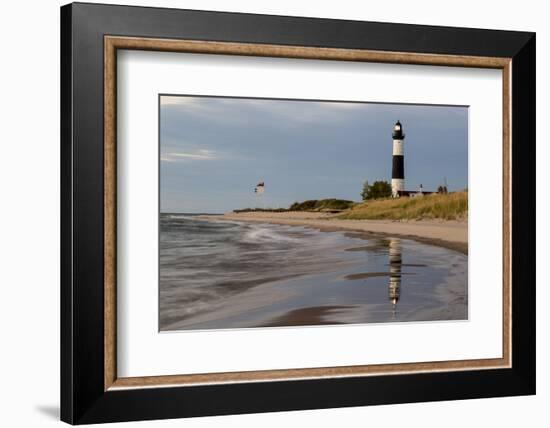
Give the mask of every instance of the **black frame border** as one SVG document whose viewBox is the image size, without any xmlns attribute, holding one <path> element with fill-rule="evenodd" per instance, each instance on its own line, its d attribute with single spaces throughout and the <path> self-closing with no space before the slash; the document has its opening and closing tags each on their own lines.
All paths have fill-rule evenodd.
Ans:
<svg viewBox="0 0 550 428">
<path fill-rule="evenodd" d="M 535 394 L 536 381 L 535 268 L 535 136 L 536 130 L 535 107 L 535 33 L 291 17 L 78 3 L 61 7 L 61 420 L 73 424 L 78 424 L 356 406 Z M 365 377 L 300 380 L 104 391 L 103 246 L 104 241 L 103 160 L 103 40 L 105 35 L 325 47 L 455 55 L 489 56 L 512 58 L 512 368 L 503 369 L 371 376 Z"/>
</svg>

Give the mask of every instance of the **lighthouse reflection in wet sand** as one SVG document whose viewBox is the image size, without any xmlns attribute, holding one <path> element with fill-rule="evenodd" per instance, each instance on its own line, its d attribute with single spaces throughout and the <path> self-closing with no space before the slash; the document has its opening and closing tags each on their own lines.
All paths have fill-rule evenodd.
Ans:
<svg viewBox="0 0 550 428">
<path fill-rule="evenodd" d="M 402 253 L 401 246 L 401 240 L 398 238 L 389 238 L 389 261 L 390 269 L 389 292 L 389 299 L 392 305 L 392 318 L 395 319 L 397 302 L 399 301 L 401 284 Z"/>
</svg>

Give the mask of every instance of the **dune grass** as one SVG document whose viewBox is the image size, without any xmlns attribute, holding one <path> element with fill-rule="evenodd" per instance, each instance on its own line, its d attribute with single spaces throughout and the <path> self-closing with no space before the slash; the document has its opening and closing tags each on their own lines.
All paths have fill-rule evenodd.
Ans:
<svg viewBox="0 0 550 428">
<path fill-rule="evenodd" d="M 330 199 L 312 200 L 308 200 L 301 202 L 296 202 L 289 207 L 289 211 L 317 211 L 344 210 L 350 208 L 356 203 L 352 202 L 354 201 L 331 198 Z"/>
<path fill-rule="evenodd" d="M 414 198 L 404 197 L 396 199 L 391 198 L 368 201 L 356 205 L 344 213 L 336 217 L 342 219 L 376 219 L 399 220 L 414 220 L 431 219 L 454 220 L 463 220 L 467 218 L 468 210 L 468 194 L 466 191 L 443 194 L 432 194 Z"/>
<path fill-rule="evenodd" d="M 293 211 L 316 212 L 337 212 L 346 210 L 356 204 L 356 202 L 341 199 L 329 198 L 331 199 L 312 200 L 308 200 L 301 202 L 295 202 L 288 208 L 254 208 L 236 209 L 232 211 L 236 213 L 257 212 L 286 212 Z"/>
</svg>

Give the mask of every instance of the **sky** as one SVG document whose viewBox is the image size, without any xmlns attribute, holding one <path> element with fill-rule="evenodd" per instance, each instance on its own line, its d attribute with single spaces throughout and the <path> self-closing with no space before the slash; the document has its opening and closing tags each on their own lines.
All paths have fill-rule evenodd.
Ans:
<svg viewBox="0 0 550 428">
<path fill-rule="evenodd" d="M 426 191 L 436 190 L 446 180 L 449 190 L 461 190 L 468 186 L 468 108 L 461 106 L 439 106 L 265 99 L 160 95 L 160 194 L 161 212 L 200 213 L 221 213 L 249 207 L 287 207 L 294 202 L 310 199 L 335 198 L 359 201 L 364 181 L 386 180 L 391 183 L 392 153 L 392 129 L 397 120 L 401 121 L 404 133 L 405 190 L 417 190 L 420 183 Z M 265 181 L 265 192 L 261 197 L 254 193 L 255 185 Z"/>
</svg>

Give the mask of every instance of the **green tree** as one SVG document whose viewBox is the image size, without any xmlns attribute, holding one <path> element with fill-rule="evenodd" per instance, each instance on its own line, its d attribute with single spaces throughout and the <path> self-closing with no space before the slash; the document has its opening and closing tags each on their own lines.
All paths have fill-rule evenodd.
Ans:
<svg viewBox="0 0 550 428">
<path fill-rule="evenodd" d="M 366 181 L 363 186 L 363 189 L 361 193 L 362 200 L 367 200 L 374 199 L 383 198 L 391 196 L 392 192 L 391 185 L 386 181 L 379 180 L 381 181 L 376 181 L 371 185 Z"/>
</svg>

